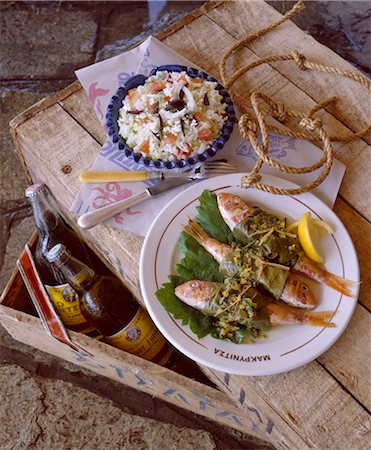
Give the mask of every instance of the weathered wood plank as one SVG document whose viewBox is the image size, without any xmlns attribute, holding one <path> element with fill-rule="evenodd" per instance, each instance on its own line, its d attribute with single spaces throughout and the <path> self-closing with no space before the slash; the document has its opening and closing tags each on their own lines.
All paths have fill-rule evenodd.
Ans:
<svg viewBox="0 0 371 450">
<path fill-rule="evenodd" d="M 108 136 L 103 126 L 99 121 L 91 104 L 83 88 L 82 87 L 71 95 L 70 95 L 58 101 L 59 105 L 66 111 L 102 146 Z M 92 163 L 94 161 L 95 157 L 91 162 Z"/>
<path fill-rule="evenodd" d="M 371 220 L 371 204 L 369 196 L 366 193 L 371 191 L 371 146 L 361 141 L 354 141 L 342 146 L 337 152 L 337 158 L 346 165 L 346 169 L 342 184 L 340 189 L 340 193 L 343 198 L 364 217 L 369 221 Z"/>
<path fill-rule="evenodd" d="M 364 361 L 370 361 L 371 353 L 370 347 L 371 337 L 371 318 L 369 312 L 361 306 L 357 306 L 346 331 L 333 346 L 318 359 L 321 365 L 334 375 L 346 389 L 350 391 L 355 398 L 369 410 L 371 410 L 371 393 L 369 383 L 371 373 L 370 366 Z M 357 367 L 356 371 L 352 368 Z"/>
<path fill-rule="evenodd" d="M 232 375 L 225 375 L 207 368 L 203 371 L 221 388 L 227 384 L 230 391 L 230 397 L 245 411 L 255 408 L 263 413 L 262 421 L 265 421 L 265 413 L 270 414 L 270 419 L 275 424 L 276 417 L 281 420 L 277 426 L 281 431 L 282 421 L 286 422 L 290 429 L 305 440 L 306 446 L 312 448 L 323 448 L 337 449 L 350 448 L 354 449 L 369 448 L 369 443 L 366 435 L 370 429 L 370 417 L 367 411 L 343 389 L 341 385 L 333 378 L 317 363 L 312 363 L 300 368 L 280 375 L 265 377 L 240 377 Z M 292 434 L 288 433 L 291 439 Z"/>
<path fill-rule="evenodd" d="M 223 3 L 223 0 L 209 0 L 200 7 L 192 11 L 188 14 L 172 24 L 167 28 L 163 30 L 156 34 L 156 38 L 162 40 L 171 35 L 172 34 L 176 33 L 179 29 L 183 28 L 186 24 L 190 23 L 199 17 L 205 14 L 213 9 Z"/>
<path fill-rule="evenodd" d="M 285 78 L 289 80 L 317 102 L 334 95 L 339 98 L 335 108 L 331 107 L 331 114 L 353 131 L 358 131 L 362 125 L 366 126 L 370 120 L 371 106 L 367 89 L 358 83 L 343 77 L 310 70 L 304 71 L 299 70 L 293 62 L 277 63 L 277 69 Z M 270 33 L 248 44 L 249 48 L 260 57 L 264 57 L 274 54 L 289 54 L 294 48 L 302 53 L 311 61 L 330 66 L 336 67 L 345 71 L 358 72 L 353 66 L 327 47 L 317 42 L 313 37 L 301 30 L 289 20 Z M 236 39 L 240 39 L 250 33 L 279 19 L 281 16 L 273 7 L 268 5 L 263 0 L 255 0 L 247 2 L 240 1 L 230 2 L 225 2 L 206 14 L 214 21 Z M 368 135 L 368 143 L 371 143 L 371 135 Z"/>
<path fill-rule="evenodd" d="M 360 269 L 360 276 L 361 282 L 360 289 L 359 302 L 369 310 L 371 310 L 371 274 L 370 265 L 371 243 L 371 224 L 359 214 L 349 205 L 339 198 L 335 201 L 334 211 L 346 227 L 353 241 L 358 257 Z"/>
<path fill-rule="evenodd" d="M 204 15 L 164 40 L 165 43 L 215 76 L 219 78 L 218 65 L 221 56 L 237 39 L 220 25 Z M 267 65 L 261 66 L 236 82 L 234 89 L 246 96 L 254 90 L 259 89 L 278 100 L 284 101 L 288 108 L 306 111 L 315 105 L 311 90 L 309 95 L 301 86 L 294 83 L 282 69 L 285 64 L 273 66 Z M 233 64 L 230 73 L 244 64 L 257 60 L 261 55 L 255 51 L 252 44 L 241 49 L 232 59 Z M 333 132 L 345 133 L 351 131 L 331 114 L 324 114 L 325 121 Z M 229 2 L 228 4 L 232 7 L 240 2 Z M 215 8 L 211 13 L 216 13 L 219 8 Z M 306 73 L 306 77 L 311 76 L 312 72 Z M 317 84 L 313 84 L 312 89 L 316 89 Z M 279 93 L 285 88 L 282 94 L 280 99 Z M 290 24 L 298 30 L 295 25 Z"/>
</svg>

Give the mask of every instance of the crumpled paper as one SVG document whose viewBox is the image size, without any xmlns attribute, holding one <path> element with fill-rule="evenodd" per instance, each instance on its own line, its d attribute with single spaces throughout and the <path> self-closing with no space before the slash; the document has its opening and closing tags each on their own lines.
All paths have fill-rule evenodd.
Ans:
<svg viewBox="0 0 371 450">
<path fill-rule="evenodd" d="M 129 78 L 138 73 L 148 75 L 154 67 L 166 64 L 179 64 L 196 67 L 197 66 L 155 38 L 150 37 L 137 47 L 117 56 L 76 71 L 76 75 L 86 92 L 99 120 L 104 125 L 106 108 L 111 97 L 119 86 L 123 86 Z M 111 182 L 109 183 L 89 184 L 83 185 L 71 208 L 71 212 L 80 215 L 129 197 L 146 189 L 153 182 L 131 182 L 121 183 Z M 182 190 L 187 189 L 187 185 L 183 185 L 124 211 L 108 220 L 107 224 L 144 236 L 158 213 Z M 284 164 L 301 167 L 310 165 L 321 158 L 322 150 L 307 141 L 274 134 L 270 134 L 270 144 L 269 155 Z M 258 158 L 249 143 L 241 137 L 236 125 L 230 139 L 222 150 L 218 152 L 214 159 L 224 158 L 244 172 L 249 172 Z M 124 153 L 108 137 L 90 170 L 145 170 L 144 166 L 126 158 Z M 346 167 L 335 159 L 333 166 L 325 181 L 311 192 L 316 195 L 330 207 L 333 207 Z M 312 182 L 319 174 L 320 169 L 309 174 L 294 175 L 279 173 L 271 167 L 263 165 L 261 173 L 275 175 L 301 185 Z"/>
</svg>

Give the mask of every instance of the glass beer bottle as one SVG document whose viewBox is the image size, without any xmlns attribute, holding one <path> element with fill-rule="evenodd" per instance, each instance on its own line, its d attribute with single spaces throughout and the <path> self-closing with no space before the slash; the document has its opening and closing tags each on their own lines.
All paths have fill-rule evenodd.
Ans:
<svg viewBox="0 0 371 450">
<path fill-rule="evenodd" d="M 129 290 L 115 277 L 98 275 L 89 267 L 71 255 L 63 244 L 57 244 L 49 252 L 47 256 L 49 262 L 55 266 L 62 272 L 69 283 L 79 295 L 81 312 L 88 322 L 104 336 L 103 341 L 128 352 L 160 364 L 165 364 L 171 356 L 172 349 L 155 327 L 145 310 L 137 304 Z"/>
<path fill-rule="evenodd" d="M 85 333 L 95 330 L 86 320 L 81 313 L 78 296 L 74 290 L 69 284 L 63 273 L 57 266 L 53 266 L 48 263 L 46 256 L 48 252 L 56 243 L 61 242 L 73 250 L 74 255 L 90 265 L 90 259 L 85 246 L 81 239 L 67 225 L 60 214 L 50 193 L 46 185 L 42 184 L 35 184 L 30 186 L 26 189 L 25 194 L 31 205 L 38 233 L 38 240 L 35 257 L 40 276 L 59 315 L 63 323 L 71 329 Z"/>
</svg>

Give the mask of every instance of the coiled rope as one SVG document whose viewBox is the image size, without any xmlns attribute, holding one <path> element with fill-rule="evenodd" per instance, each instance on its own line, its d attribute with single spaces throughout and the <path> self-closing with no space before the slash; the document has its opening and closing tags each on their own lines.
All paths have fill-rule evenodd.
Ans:
<svg viewBox="0 0 371 450">
<path fill-rule="evenodd" d="M 336 101 L 336 97 L 331 97 L 318 103 L 306 113 L 286 109 L 283 103 L 277 102 L 261 92 L 253 92 L 250 97 L 250 101 L 254 115 L 252 115 L 250 105 L 245 98 L 231 91 L 232 85 L 243 75 L 249 71 L 261 65 L 282 61 L 294 61 L 300 70 L 313 70 L 346 77 L 359 83 L 371 93 L 371 83 L 368 78 L 357 72 L 345 71 L 335 67 L 330 67 L 310 61 L 302 54 L 295 50 L 288 54 L 267 56 L 245 65 L 228 77 L 226 67 L 228 58 L 241 47 L 274 29 L 304 8 L 303 0 L 299 0 L 292 9 L 277 21 L 241 39 L 232 45 L 224 54 L 219 64 L 221 78 L 226 89 L 230 91 L 231 98 L 239 107 L 243 113 L 239 121 L 239 130 L 242 137 L 248 140 L 258 157 L 256 164 L 250 173 L 242 178 L 241 185 L 245 188 L 253 187 L 273 194 L 290 195 L 296 195 L 309 191 L 321 184 L 325 179 L 330 171 L 334 156 L 332 141 L 341 141 L 348 142 L 363 136 L 371 130 L 371 124 L 360 131 L 342 136 L 329 136 L 324 129 L 322 119 L 313 117 L 317 112 Z M 287 136 L 304 139 L 310 141 L 322 141 L 323 157 L 311 166 L 295 167 L 281 164 L 268 156 L 269 142 L 268 131 Z M 297 174 L 308 173 L 323 167 L 319 175 L 313 182 L 296 189 L 285 189 L 261 183 L 260 169 L 264 163 L 284 173 Z M 297 118 L 299 129 L 280 128 L 273 125 L 268 125 L 265 119 L 268 114 L 282 123 L 291 117 Z M 257 140 L 260 133 L 261 143 Z"/>
</svg>

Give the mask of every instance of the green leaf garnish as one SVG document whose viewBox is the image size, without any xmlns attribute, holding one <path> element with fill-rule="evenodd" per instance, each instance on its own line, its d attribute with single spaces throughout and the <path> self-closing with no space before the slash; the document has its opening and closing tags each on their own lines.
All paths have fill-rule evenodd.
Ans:
<svg viewBox="0 0 371 450">
<path fill-rule="evenodd" d="M 176 271 L 184 281 L 197 280 L 223 282 L 224 277 L 219 270 L 219 264 L 214 259 L 198 242 L 185 232 L 181 232 L 180 239 L 178 246 L 185 257 L 176 265 Z"/>
<path fill-rule="evenodd" d="M 205 189 L 199 199 L 200 205 L 196 207 L 198 214 L 196 219 L 209 236 L 223 243 L 232 243 L 234 239 L 232 233 L 227 225 L 224 221 L 217 205 L 217 199 L 215 194 Z"/>
<path fill-rule="evenodd" d="M 198 338 L 201 338 L 208 334 L 212 331 L 212 319 L 182 302 L 176 297 L 174 291 L 176 287 L 186 281 L 182 277 L 171 275 L 169 277 L 169 282 L 163 284 L 160 289 L 157 290 L 155 294 L 158 300 L 168 313 L 171 313 L 176 320 L 182 320 L 182 326 L 189 325 L 192 332 L 196 334 Z"/>
<path fill-rule="evenodd" d="M 199 280 L 223 283 L 226 275 L 220 271 L 219 265 L 209 253 L 193 238 L 185 232 L 181 232 L 178 247 L 184 256 L 175 268 L 177 275 L 169 275 L 169 281 L 165 283 L 156 291 L 155 295 L 167 312 L 173 315 L 175 319 L 180 320 L 183 326 L 188 325 L 193 333 L 200 339 L 210 333 L 214 338 L 223 339 L 216 328 L 217 319 L 206 315 L 179 300 L 175 295 L 174 291 L 177 286 L 191 280 Z M 232 243 L 234 239 L 233 235 L 224 221 L 218 209 L 216 195 L 206 189 L 199 198 L 200 203 L 197 207 L 198 214 L 196 219 L 209 236 L 223 243 Z M 259 316 L 256 320 L 252 320 L 249 327 L 239 326 L 237 330 L 228 338 L 231 342 L 240 343 L 248 336 L 257 332 L 257 329 L 266 329 L 269 325 L 269 318 Z M 258 310 L 265 305 L 264 301 L 256 305 Z"/>
</svg>

